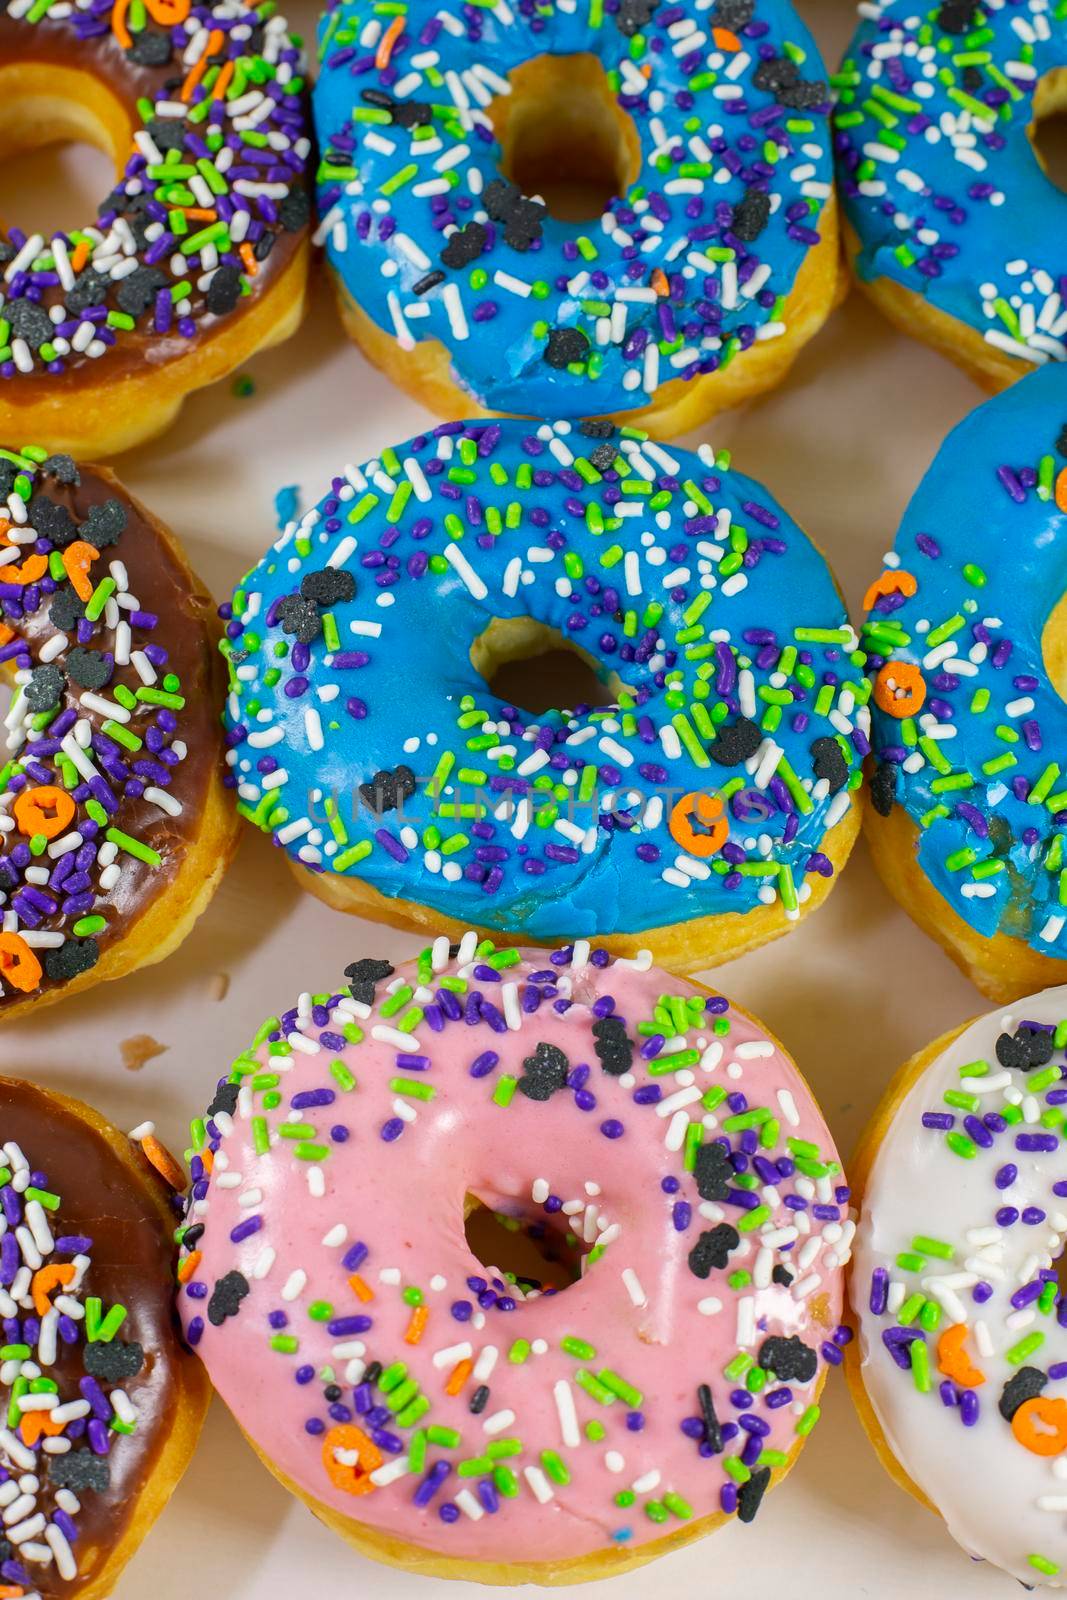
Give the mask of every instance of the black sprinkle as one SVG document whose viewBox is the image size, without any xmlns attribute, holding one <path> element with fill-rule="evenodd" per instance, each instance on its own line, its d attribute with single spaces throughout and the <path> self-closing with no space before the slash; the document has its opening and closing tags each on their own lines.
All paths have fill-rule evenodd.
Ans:
<svg viewBox="0 0 1067 1600">
<path fill-rule="evenodd" d="M 1013 1035 L 1002 1033 L 997 1040 L 995 1048 L 998 1061 L 1003 1067 L 1027 1072 L 1048 1063 L 1054 1052 L 1054 1036 L 1052 1032 L 1042 1029 L 1021 1025 Z"/>
<path fill-rule="evenodd" d="M 591 453 L 589 459 L 592 465 L 601 473 L 605 472 L 613 466 L 617 453 L 615 445 L 611 442 L 604 442 L 596 447 Z"/>
<path fill-rule="evenodd" d="M 236 305 L 240 296 L 241 282 L 241 272 L 236 266 L 224 262 L 215 272 L 206 293 L 205 300 L 207 311 L 216 316 L 222 316 L 232 311 Z"/>
<path fill-rule="evenodd" d="M 255 242 L 253 246 L 253 254 L 257 262 L 261 262 L 267 259 L 274 248 L 276 236 L 272 231 L 264 231 Z"/>
<path fill-rule="evenodd" d="M 771 93 L 778 102 L 792 109 L 810 109 L 823 103 L 828 95 L 827 85 L 823 82 L 808 82 L 800 79 L 799 71 L 795 63 L 785 56 L 761 61 L 754 74 L 753 81 L 757 87 Z"/>
<path fill-rule="evenodd" d="M 343 1392 L 338 1384 L 333 1383 L 325 1385 L 324 1392 L 324 1399 L 331 1404 L 341 1400 Z"/>
<path fill-rule="evenodd" d="M 869 790 L 871 801 L 876 812 L 883 817 L 888 817 L 895 801 L 897 786 L 897 769 L 891 762 L 879 762 L 870 780 Z"/>
<path fill-rule="evenodd" d="M 47 539 L 58 548 L 63 548 L 78 537 L 78 528 L 68 508 L 45 495 L 38 493 L 32 497 L 27 511 L 33 526 L 40 537 Z"/>
<path fill-rule="evenodd" d="M 615 15 L 617 29 L 627 38 L 633 37 L 647 26 L 658 4 L 658 0 L 622 0 Z"/>
<path fill-rule="evenodd" d="M 558 370 L 563 370 L 572 364 L 584 361 L 589 351 L 589 340 L 581 329 L 570 327 L 553 327 L 550 332 L 544 354 L 544 359 L 549 366 Z"/>
<path fill-rule="evenodd" d="M 370 1005 L 374 1003 L 376 985 L 380 981 L 392 975 L 395 969 L 388 961 L 363 958 L 345 968 L 345 976 L 349 981 L 350 992 L 353 999 L 360 1003 Z"/>
<path fill-rule="evenodd" d="M 153 118 L 147 125 L 147 130 L 157 148 L 164 153 L 170 149 L 182 150 L 186 134 L 182 122 L 177 119 Z"/>
<path fill-rule="evenodd" d="M 611 438 L 615 431 L 615 426 L 609 419 L 584 419 L 579 424 L 579 431 L 584 437 L 605 440 Z"/>
<path fill-rule="evenodd" d="M 69 585 L 58 590 L 51 602 L 48 615 L 53 626 L 63 633 L 70 633 L 85 615 L 85 603 L 78 598 L 73 589 Z"/>
<path fill-rule="evenodd" d="M 310 645 L 322 632 L 322 622 L 319 610 L 315 603 L 299 595 L 292 595 L 284 598 L 277 607 L 277 613 L 283 632 L 294 635 L 301 644 Z"/>
<path fill-rule="evenodd" d="M 847 785 L 849 774 L 849 767 L 837 738 L 833 736 L 824 736 L 814 741 L 811 748 L 814 775 L 817 780 L 826 780 L 831 795 L 836 794 Z"/>
<path fill-rule="evenodd" d="M 738 34 L 751 22 L 755 9 L 755 0 L 718 0 L 712 19 L 715 26 L 724 28 Z"/>
<path fill-rule="evenodd" d="M 740 1242 L 740 1234 L 731 1224 L 721 1223 L 712 1229 L 704 1231 L 689 1253 L 688 1260 L 689 1269 L 699 1278 L 706 1279 L 712 1270 L 725 1268 L 731 1250 L 735 1249 Z"/>
<path fill-rule="evenodd" d="M 141 266 L 121 280 L 116 297 L 120 309 L 137 319 L 153 307 L 158 290 L 167 286 L 170 281 L 166 274 L 153 267 Z"/>
<path fill-rule="evenodd" d="M 702 1384 L 698 1386 L 697 1393 L 700 1410 L 704 1425 L 706 1441 L 713 1453 L 720 1453 L 723 1447 L 723 1441 L 721 1429 L 715 1410 L 712 1393 L 709 1385 Z"/>
<path fill-rule="evenodd" d="M 816 1376 L 818 1365 L 816 1352 L 798 1337 L 769 1336 L 762 1344 L 758 1358 L 759 1366 L 764 1370 L 773 1372 L 780 1381 L 808 1383 Z"/>
<path fill-rule="evenodd" d="M 944 0 L 937 13 L 937 23 L 946 32 L 956 35 L 967 34 L 975 24 L 977 7 L 974 0 Z"/>
<path fill-rule="evenodd" d="M 106 301 L 109 288 L 109 281 L 90 267 L 86 267 L 76 278 L 73 287 L 65 293 L 64 302 L 69 312 L 78 315 L 90 307 L 103 305 Z M 179 127 L 179 140 L 182 133 Z"/>
<path fill-rule="evenodd" d="M 708 753 L 717 764 L 724 766 L 736 766 L 751 758 L 757 751 L 763 739 L 763 733 L 755 722 L 740 715 L 733 723 L 721 725 L 716 731 L 716 737 L 708 747 Z"/>
<path fill-rule="evenodd" d="M 770 1480 L 770 1467 L 765 1467 L 754 1471 L 748 1481 L 741 1486 L 738 1492 L 738 1519 L 744 1523 L 751 1523 L 755 1518 Z"/>
<path fill-rule="evenodd" d="M 626 1032 L 625 1023 L 616 1016 L 597 1019 L 592 1026 L 595 1043 L 594 1047 L 602 1069 L 610 1076 L 620 1076 L 629 1070 L 633 1057 L 633 1045 Z"/>
<path fill-rule="evenodd" d="M 488 231 L 484 224 L 473 221 L 451 235 L 445 245 L 440 258 L 445 266 L 454 269 L 460 269 L 472 264 L 484 253 L 488 240 Z"/>
<path fill-rule="evenodd" d="M 376 1384 L 382 1374 L 383 1368 L 381 1361 L 374 1360 L 368 1365 L 362 1380 L 372 1386 Z"/>
<path fill-rule="evenodd" d="M 17 473 L 14 463 L 0 457 L 0 499 L 6 499 L 12 491 Z"/>
<path fill-rule="evenodd" d="M 984 82 L 983 75 L 978 67 L 973 65 L 964 68 L 961 77 L 962 87 L 971 94 L 977 94 L 982 90 Z"/>
<path fill-rule="evenodd" d="M 446 280 L 447 275 L 442 269 L 436 269 L 430 272 L 413 284 L 412 291 L 415 295 L 423 295 Z"/>
<path fill-rule="evenodd" d="M 278 215 L 282 228 L 287 232 L 296 232 L 303 228 L 310 216 L 310 200 L 307 190 L 302 186 L 293 186 L 278 206 Z"/>
<path fill-rule="evenodd" d="M 126 52 L 127 59 L 136 65 L 148 67 L 162 67 L 169 63 L 172 53 L 171 38 L 168 34 L 147 29 L 134 38 L 132 45 Z"/>
<path fill-rule="evenodd" d="M 55 664 L 48 664 L 33 669 L 23 691 L 26 702 L 33 712 L 42 713 L 54 709 L 58 704 L 66 684 L 66 678 L 61 668 Z"/>
<path fill-rule="evenodd" d="M 490 219 L 504 225 L 504 243 L 523 254 L 542 237 L 544 219 L 547 213 L 546 207 L 540 202 L 523 196 L 517 186 L 502 178 L 493 180 L 483 191 L 483 203 Z"/>
<path fill-rule="evenodd" d="M 479 1415 L 485 1410 L 490 1394 L 489 1388 L 482 1384 L 474 1391 L 469 1404 L 469 1410 L 472 1414 Z"/>
<path fill-rule="evenodd" d="M 120 1383 L 137 1375 L 144 1366 L 144 1351 L 139 1343 L 114 1340 L 109 1343 L 91 1342 L 85 1346 L 83 1359 L 86 1371 L 95 1378 L 114 1383 Z"/>
<path fill-rule="evenodd" d="M 65 454 L 54 454 L 46 459 L 39 468 L 39 473 L 54 478 L 57 482 L 68 485 L 80 485 L 80 474 L 73 458 Z"/>
<path fill-rule="evenodd" d="M 187 1227 L 182 1235 L 181 1242 L 184 1247 L 191 1251 L 196 1247 L 206 1230 L 205 1224 L 199 1223 Z"/>
<path fill-rule="evenodd" d="M 724 1199 L 730 1186 L 734 1171 L 725 1148 L 721 1143 L 714 1141 L 697 1147 L 693 1175 L 701 1198 L 707 1201 L 720 1201 Z"/>
<path fill-rule="evenodd" d="M 81 687 L 93 691 L 99 690 L 109 682 L 112 674 L 112 666 L 107 657 L 100 651 L 76 645 L 66 654 L 65 669 L 68 677 Z"/>
<path fill-rule="evenodd" d="M 41 345 L 50 341 L 54 333 L 54 327 L 46 310 L 36 302 L 25 298 L 8 301 L 4 309 L 4 315 L 10 325 L 11 338 L 23 338 L 32 350 L 37 351 Z"/>
<path fill-rule="evenodd" d="M 386 769 L 376 772 L 369 782 L 359 785 L 359 793 L 370 810 L 378 817 L 397 809 L 416 791 L 417 781 L 414 773 L 408 765 L 401 764 L 391 771 Z"/>
<path fill-rule="evenodd" d="M 117 543 L 126 526 L 127 516 L 125 509 L 119 500 L 113 497 L 105 502 L 91 507 L 88 516 L 79 531 L 79 536 L 99 550 Z"/>
<path fill-rule="evenodd" d="M 306 573 L 302 579 L 300 592 L 303 597 L 322 607 L 328 607 L 340 602 L 350 601 L 356 593 L 356 582 L 352 572 L 342 568 L 327 568 Z"/>
<path fill-rule="evenodd" d="M 102 1494 L 110 1487 L 110 1471 L 107 1459 L 96 1455 L 90 1449 L 77 1449 L 64 1454 L 46 1457 L 48 1474 L 52 1483 L 58 1487 L 67 1488 L 78 1494 L 90 1489 Z"/>
<path fill-rule="evenodd" d="M 531 1100 L 542 1102 L 548 1100 L 552 1094 L 565 1087 L 570 1068 L 568 1058 L 559 1048 L 541 1040 L 536 1046 L 534 1054 L 523 1060 L 524 1075 L 518 1081 L 518 1090 Z"/>
<path fill-rule="evenodd" d="M 242 1301 L 249 1294 L 249 1284 L 240 1272 L 233 1270 L 216 1282 L 208 1306 L 208 1320 L 214 1326 L 221 1326 L 227 1318 L 237 1315 Z"/>
<path fill-rule="evenodd" d="M 66 940 L 63 945 L 46 951 L 44 959 L 45 972 L 48 978 L 54 981 L 68 981 L 95 966 L 99 959 L 99 946 L 95 938 L 89 937 L 83 939 L 71 938 Z"/>
<path fill-rule="evenodd" d="M 428 125 L 433 120 L 433 106 L 427 103 L 414 101 L 407 101 L 392 105 L 392 119 L 394 124 L 407 129 Z"/>
<path fill-rule="evenodd" d="M 1015 1413 L 1023 1403 L 1041 1394 L 1048 1382 L 1048 1375 L 1040 1369 L 1030 1366 L 1023 1366 L 1004 1384 L 998 1404 L 999 1411 L 1006 1421 L 1011 1421 Z"/>
<path fill-rule="evenodd" d="M 233 1117 L 236 1111 L 239 1092 L 239 1085 L 235 1083 L 223 1082 L 218 1087 L 215 1094 L 206 1111 L 206 1118 L 209 1119 L 221 1111 Z"/>
<path fill-rule="evenodd" d="M 1058 453 L 1067 458 L 1067 423 L 1065 423 L 1057 439 L 1055 447 Z"/>
<path fill-rule="evenodd" d="M 771 204 L 769 196 L 763 191 L 754 187 L 747 190 L 742 200 L 734 207 L 731 230 L 739 239 L 746 243 L 755 241 L 766 226 L 771 213 Z"/>
<path fill-rule="evenodd" d="M 772 1281 L 781 1286 L 787 1287 L 791 1286 L 794 1281 L 794 1276 L 785 1266 L 778 1264 L 772 1270 Z"/>
</svg>

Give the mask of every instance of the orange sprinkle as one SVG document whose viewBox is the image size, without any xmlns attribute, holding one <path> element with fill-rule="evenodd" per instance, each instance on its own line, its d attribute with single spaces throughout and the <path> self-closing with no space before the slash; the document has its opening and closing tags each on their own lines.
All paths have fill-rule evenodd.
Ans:
<svg viewBox="0 0 1067 1600">
<path fill-rule="evenodd" d="M 5 583 L 12 583 L 24 586 L 38 581 L 48 571 L 48 559 L 43 555 L 35 553 L 29 555 L 19 564 L 8 565 L 0 568 L 0 576 Z M 10 540 L 4 542 L 10 545 Z"/>
<path fill-rule="evenodd" d="M 473 1362 L 469 1359 L 464 1359 L 457 1363 L 450 1374 L 445 1386 L 445 1393 L 453 1396 L 459 1394 L 473 1371 Z"/>
<path fill-rule="evenodd" d="M 146 6 L 154 21 L 164 27 L 174 27 L 186 20 L 191 9 L 191 0 L 146 0 Z"/>
<path fill-rule="evenodd" d="M 72 584 L 79 599 L 86 603 L 93 593 L 93 585 L 89 577 L 90 567 L 99 558 L 100 552 L 94 546 L 83 540 L 75 540 L 62 551 L 62 563 L 65 571 Z"/>
<path fill-rule="evenodd" d="M 0 977 L 14 988 L 27 993 L 36 989 L 41 982 L 42 972 L 41 964 L 33 950 L 20 935 L 14 932 L 0 932 Z"/>
<path fill-rule="evenodd" d="M 348 1281 L 349 1285 L 360 1300 L 366 1303 L 374 1300 L 374 1292 L 362 1277 L 358 1274 L 353 1274 Z"/>
<path fill-rule="evenodd" d="M 210 209 L 191 207 L 185 207 L 180 209 L 182 209 L 187 219 L 197 221 L 212 222 L 217 220 L 217 211 Z"/>
<path fill-rule="evenodd" d="M 338 1490 L 356 1495 L 362 1495 L 372 1492 L 376 1486 L 369 1475 L 382 1465 L 383 1457 L 380 1450 L 362 1430 L 353 1424 L 343 1424 L 331 1429 L 324 1437 L 322 1449 L 323 1466 L 331 1482 Z M 354 1463 L 347 1464 L 337 1459 L 340 1452 L 356 1456 Z"/>
<path fill-rule="evenodd" d="M 172 1189 L 179 1192 L 185 1188 L 185 1177 L 182 1167 L 159 1140 L 153 1135 L 147 1135 L 139 1141 L 141 1150 L 152 1167 L 159 1173 Z"/>
<path fill-rule="evenodd" d="M 38 785 L 20 793 L 14 803 L 13 810 L 16 823 L 25 837 L 30 838 L 40 835 L 50 840 L 60 835 L 74 818 L 76 811 L 75 802 L 67 792 L 54 785 Z"/>
<path fill-rule="evenodd" d="M 1024 1402 L 1015 1412 L 1011 1421 L 1012 1431 L 1017 1441 L 1033 1454 L 1044 1457 L 1060 1455 L 1067 1447 L 1067 1400 L 1037 1395 Z"/>
<path fill-rule="evenodd" d="M 971 1362 L 965 1348 L 968 1331 L 966 1324 L 958 1323 L 947 1327 L 939 1337 L 937 1348 L 937 1361 L 939 1370 L 959 1386 L 970 1389 L 976 1388 L 985 1382 L 985 1374 Z"/>
<path fill-rule="evenodd" d="M 650 285 L 657 295 L 661 297 L 668 296 L 670 291 L 668 279 L 662 268 L 656 267 L 653 272 L 650 279 Z"/>
<path fill-rule="evenodd" d="M 112 30 L 121 48 L 125 50 L 130 48 L 133 42 L 125 21 L 130 0 L 115 0 L 111 18 L 111 24 Z"/>
<path fill-rule="evenodd" d="M 388 67 L 394 47 L 403 30 L 405 20 L 403 16 L 397 15 L 393 20 L 380 41 L 377 50 L 375 58 L 375 66 L 380 72 Z"/>
<path fill-rule="evenodd" d="M 1056 481 L 1055 492 L 1055 502 L 1059 510 L 1067 512 L 1067 466 L 1060 471 Z"/>
<path fill-rule="evenodd" d="M 0 1600 L 18 1600 L 25 1595 L 25 1590 L 18 1586 L 0 1585 Z"/>
<path fill-rule="evenodd" d="M 199 1153 L 202 1164 L 206 1173 L 209 1175 L 213 1172 L 214 1162 L 214 1155 L 212 1151 L 205 1149 Z"/>
<path fill-rule="evenodd" d="M 51 1308 L 50 1293 L 57 1287 L 71 1283 L 75 1276 L 75 1266 L 68 1264 L 50 1264 L 40 1269 L 34 1274 L 31 1286 L 35 1309 L 39 1317 L 43 1317 Z"/>
<path fill-rule="evenodd" d="M 901 569 L 884 571 L 867 589 L 862 602 L 864 611 L 871 611 L 878 599 L 884 596 L 899 594 L 909 597 L 917 592 L 917 579 L 910 573 Z"/>
<path fill-rule="evenodd" d="M 217 102 L 223 98 L 231 82 L 234 71 L 234 62 L 228 59 L 221 69 L 212 92 L 212 99 Z"/>
<path fill-rule="evenodd" d="M 921 709 L 926 697 L 926 684 L 922 673 L 918 666 L 906 661 L 892 661 L 885 664 L 876 676 L 873 694 L 877 706 L 888 715 L 901 719 L 914 716 Z"/>
<path fill-rule="evenodd" d="M 429 1308 L 423 1304 L 414 1307 L 408 1326 L 403 1336 L 406 1343 L 413 1345 L 418 1344 L 421 1340 L 429 1318 Z"/>
<path fill-rule="evenodd" d="M 76 246 L 70 261 L 72 270 L 77 273 L 83 269 L 88 260 L 90 248 L 88 240 L 82 240 Z"/>
<path fill-rule="evenodd" d="M 240 245 L 239 253 L 247 273 L 250 278 L 257 276 L 259 268 L 251 245 L 246 241 Z"/>
<path fill-rule="evenodd" d="M 194 1275 L 199 1266 L 202 1259 L 202 1252 L 194 1249 L 181 1263 L 178 1268 L 177 1275 L 179 1282 L 185 1283 Z"/>
<path fill-rule="evenodd" d="M 5 624 L 0 624 L 0 646 L 9 643 L 15 636 L 14 630 L 9 627 Z"/>
<path fill-rule="evenodd" d="M 731 30 L 721 27 L 714 27 L 712 31 L 713 35 L 713 40 L 717 48 L 728 53 L 735 53 L 741 49 L 741 41 Z"/>
<path fill-rule="evenodd" d="M 20 1431 L 24 1443 L 31 1448 L 36 1445 L 42 1435 L 54 1437 L 62 1433 L 65 1425 L 54 1421 L 47 1412 L 26 1412 L 21 1418 Z"/>
</svg>

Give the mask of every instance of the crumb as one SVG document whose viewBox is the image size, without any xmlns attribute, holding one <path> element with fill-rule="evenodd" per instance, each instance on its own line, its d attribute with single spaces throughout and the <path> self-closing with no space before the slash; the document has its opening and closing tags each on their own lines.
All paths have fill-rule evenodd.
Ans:
<svg viewBox="0 0 1067 1600">
<path fill-rule="evenodd" d="M 230 986 L 230 975 L 226 972 L 219 972 L 212 977 L 209 986 L 209 994 L 211 999 L 216 1002 L 221 1002 L 226 999 Z"/>
<path fill-rule="evenodd" d="M 149 1034 L 139 1034 L 120 1041 L 120 1050 L 125 1068 L 131 1071 L 138 1071 L 157 1056 L 165 1052 L 170 1047 L 160 1043 Z"/>
</svg>

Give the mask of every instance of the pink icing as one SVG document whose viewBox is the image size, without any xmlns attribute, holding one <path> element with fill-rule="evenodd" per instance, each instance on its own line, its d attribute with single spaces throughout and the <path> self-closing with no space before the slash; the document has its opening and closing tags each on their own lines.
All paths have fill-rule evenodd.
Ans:
<svg viewBox="0 0 1067 1600">
<path fill-rule="evenodd" d="M 185 1325 L 222 1397 L 263 1452 L 317 1500 L 414 1544 L 467 1560 L 554 1561 L 660 1538 L 713 1511 L 738 1507 L 738 1486 L 723 1462 L 732 1458 L 745 1517 L 758 1503 L 766 1452 L 791 1453 L 814 1419 L 813 1400 L 841 1310 L 841 1274 L 852 1231 L 839 1170 L 807 1177 L 794 1170 L 788 1140 L 808 1141 L 828 1163 L 837 1160 L 825 1123 L 791 1062 L 754 1021 L 735 1010 L 706 1011 L 660 1053 L 697 1052 L 692 1063 L 655 1077 L 640 1052 L 658 997 L 704 993 L 643 963 L 590 964 L 588 946 L 502 968 L 498 981 L 485 981 L 469 935 L 456 961 L 438 940 L 435 972 L 421 988 L 415 963 L 378 981 L 373 1012 L 345 997 L 313 1011 L 308 1001 L 280 1022 L 292 1053 L 273 1057 L 266 1041 L 236 1064 L 242 1086 L 232 1118 L 222 1109 L 207 1119 L 213 1174 L 195 1156 L 189 1226 L 202 1225 L 179 1304 Z M 578 1203 L 574 1232 L 609 1240 L 578 1281 L 557 1294 L 511 1294 L 515 1309 L 479 1305 L 467 1279 L 493 1276 L 472 1254 L 464 1233 L 463 1197 L 472 1192 L 501 1212 L 543 1222 L 554 1199 Z M 753 1194 L 766 1208 L 722 1267 L 698 1278 L 688 1260 L 702 1233 L 744 1217 L 737 1188 L 724 1200 L 702 1200 L 685 1159 L 685 1130 L 751 1147 L 759 1131 L 732 1125 L 742 1101 L 721 1100 L 720 1090 L 774 1116 L 760 1159 L 788 1163 L 772 1188 L 764 1166 Z M 383 1477 L 410 1469 L 358 1496 L 333 1485 L 323 1465 L 324 1433 L 347 1414 L 370 1436 L 364 1367 L 401 1362 L 430 1405 L 422 1417 L 386 1416 Z M 557 1047 L 588 1080 L 536 1101 L 517 1089 L 506 1106 L 494 1098 L 541 1044 Z M 592 1005 L 609 996 L 635 1047 L 629 1072 L 612 1077 L 598 1059 Z M 474 989 L 515 1025 L 504 1030 L 442 1019 L 440 979 L 463 975 L 462 1008 Z M 815 1376 L 783 1382 L 758 1364 L 769 1336 L 803 1340 Z M 408 1052 L 430 1058 L 428 1071 L 397 1066 L 397 1026 L 415 1005 L 428 1014 L 409 1034 Z M 697 1389 L 706 1383 L 724 1437 L 710 1453 Z M 407 1343 L 414 1309 L 403 1290 L 421 1289 L 426 1322 L 418 1343 Z M 402 1097 L 390 1083 L 398 1076 L 436 1090 L 432 1100 Z M 343 1411 L 331 1418 L 322 1371 L 333 1370 Z M 402 982 L 416 992 L 385 1019 L 379 1011 Z M 465 1357 L 476 1367 L 456 1395 L 445 1387 Z M 470 1076 L 470 1065 L 487 1050 L 500 1057 L 486 1076 Z M 555 978 L 536 1011 L 530 1007 L 539 971 Z M 356 1020 L 363 1040 L 336 1049 L 340 1028 Z M 430 1473 L 443 1480 L 425 1507 L 414 1499 Z M 349 1282 L 362 1245 L 357 1273 L 374 1298 L 363 1302 Z M 294 1140 L 277 1135 L 286 1119 L 313 1130 Z M 272 1091 L 255 1073 L 279 1074 L 276 1109 L 265 1101 Z M 329 1329 L 350 1316 L 370 1319 L 356 1333 Z M 599 1373 L 625 1390 L 605 1404 Z M 309 1106 L 299 1097 L 326 1090 L 333 1102 Z M 490 1392 L 479 1415 L 470 1406 L 481 1386 Z M 474 1308 L 468 1321 L 455 1320 L 454 1303 Z M 482 1462 L 470 1477 L 458 1472 L 463 1461 Z M 489 1455 L 516 1440 L 522 1453 Z M 379 1387 L 369 1403 L 389 1406 Z"/>
</svg>

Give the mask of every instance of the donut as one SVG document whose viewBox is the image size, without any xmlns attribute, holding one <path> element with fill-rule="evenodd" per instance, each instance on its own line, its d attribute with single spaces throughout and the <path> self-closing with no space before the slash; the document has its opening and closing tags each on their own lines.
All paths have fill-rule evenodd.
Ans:
<svg viewBox="0 0 1067 1600">
<path fill-rule="evenodd" d="M 843 603 L 822 557 L 767 491 L 731 469 L 728 454 L 671 452 L 642 435 L 601 423 L 504 423 L 444 424 L 335 479 L 320 505 L 291 525 L 239 588 L 225 617 L 232 690 L 227 702 L 228 757 L 241 811 L 286 850 L 303 885 L 335 907 L 406 927 L 462 932 L 468 924 L 550 943 L 570 934 L 600 938 L 621 955 L 646 946 L 672 970 L 698 970 L 782 934 L 827 894 L 860 825 L 855 789 L 868 748 L 867 684 Z M 594 665 L 613 703 L 533 715 L 496 697 L 489 684 L 500 665 L 556 645 Z"/>
<path fill-rule="evenodd" d="M 0 1081 L 0 1194 L 4 1223 L 0 1246 L 0 1305 L 4 1334 L 0 1375 L 4 1427 L 0 1428 L 0 1497 L 5 1515 L 0 1551 L 0 1594 L 36 1600 L 103 1600 L 170 1497 L 191 1458 L 211 1394 L 201 1366 L 183 1345 L 174 1307 L 174 1184 L 184 1176 L 147 1124 L 128 1138 L 81 1101 L 5 1076 Z"/>
<path fill-rule="evenodd" d="M 906 511 L 892 552 L 864 600 L 870 616 L 862 631 L 873 686 L 871 738 L 875 751 L 866 829 L 876 866 L 891 893 L 989 998 L 1003 1002 L 1067 974 L 1067 860 L 1061 864 L 1067 795 L 1057 762 L 1067 740 L 1067 712 L 1060 696 L 1067 639 L 1067 614 L 1059 609 L 1061 549 L 1067 537 L 1067 369 L 1056 365 L 981 406 L 949 435 Z"/>
<path fill-rule="evenodd" d="M 273 7 L 226 0 L 63 0 L 6 0 L 0 7 L 0 158 L 63 139 L 89 141 L 113 157 L 118 180 L 93 219 L 47 238 L 8 222 L 0 231 L 0 435 L 42 439 L 49 448 L 96 459 L 130 448 L 170 426 L 187 395 L 231 372 L 255 352 L 293 333 L 302 315 L 310 251 L 310 140 L 301 51 Z"/>
<path fill-rule="evenodd" d="M 838 1160 L 822 1117 L 787 1052 L 757 1021 L 708 990 L 580 939 L 546 957 L 498 947 L 470 931 L 453 947 L 443 935 L 402 967 L 367 955 L 346 967 L 347 987 L 301 997 L 296 1007 L 265 1022 L 195 1125 L 179 1302 L 187 1338 L 258 1454 L 279 1480 L 364 1555 L 422 1573 L 496 1583 L 560 1583 L 611 1576 L 738 1518 L 750 1522 L 818 1419 L 820 1385 L 850 1336 L 840 1324 L 841 1277 L 854 1227 Z M 479 1215 L 495 1230 L 483 1263 L 465 1234 L 465 1214 Z"/>
<path fill-rule="evenodd" d="M 180 944 L 210 899 L 236 846 L 236 825 L 224 787 L 214 607 L 171 533 L 125 491 L 111 473 L 28 445 L 20 451 L 0 450 L 0 662 L 14 682 L 0 769 L 0 1020 L 4 1021 L 164 958 Z"/>
<path fill-rule="evenodd" d="M 892 1478 L 944 1521 L 950 1534 L 972 1557 L 992 1562 L 1026 1585 L 1062 1588 L 1067 1580 L 1067 1531 L 1062 1515 L 1067 1467 L 1067 1303 L 1056 1270 L 1067 1232 L 1063 1154 L 1067 1027 L 1067 989 L 1059 986 L 966 1024 L 929 1044 L 900 1070 L 865 1134 L 852 1169 L 856 1195 L 862 1202 L 849 1287 L 858 1336 L 846 1353 L 846 1374 L 864 1425 Z"/>
<path fill-rule="evenodd" d="M 834 127 L 846 246 L 860 284 L 890 320 L 950 358 L 987 389 L 1000 390 L 1037 367 L 1067 358 L 1067 198 L 1048 175 L 1033 136 L 1034 126 L 1067 105 L 1067 26 L 1060 6 L 1039 0 L 941 0 L 929 11 L 902 0 L 862 5 L 862 20 L 835 83 L 838 93 Z"/>
<path fill-rule="evenodd" d="M 346 0 L 326 12 L 320 28 L 321 71 L 312 99 L 322 159 L 318 174 L 320 227 L 346 330 L 367 356 L 408 393 L 448 420 L 501 412 L 540 417 L 610 415 L 667 437 L 698 426 L 715 412 L 776 385 L 828 315 L 839 291 L 838 232 L 829 124 L 830 94 L 816 44 L 791 5 L 782 0 L 700 0 L 690 7 L 644 0 L 599 0 L 582 7 L 508 0 L 489 6 L 419 4 L 391 14 Z M 540 192 L 561 178 L 592 182 L 586 206 L 553 208 Z"/>
</svg>

